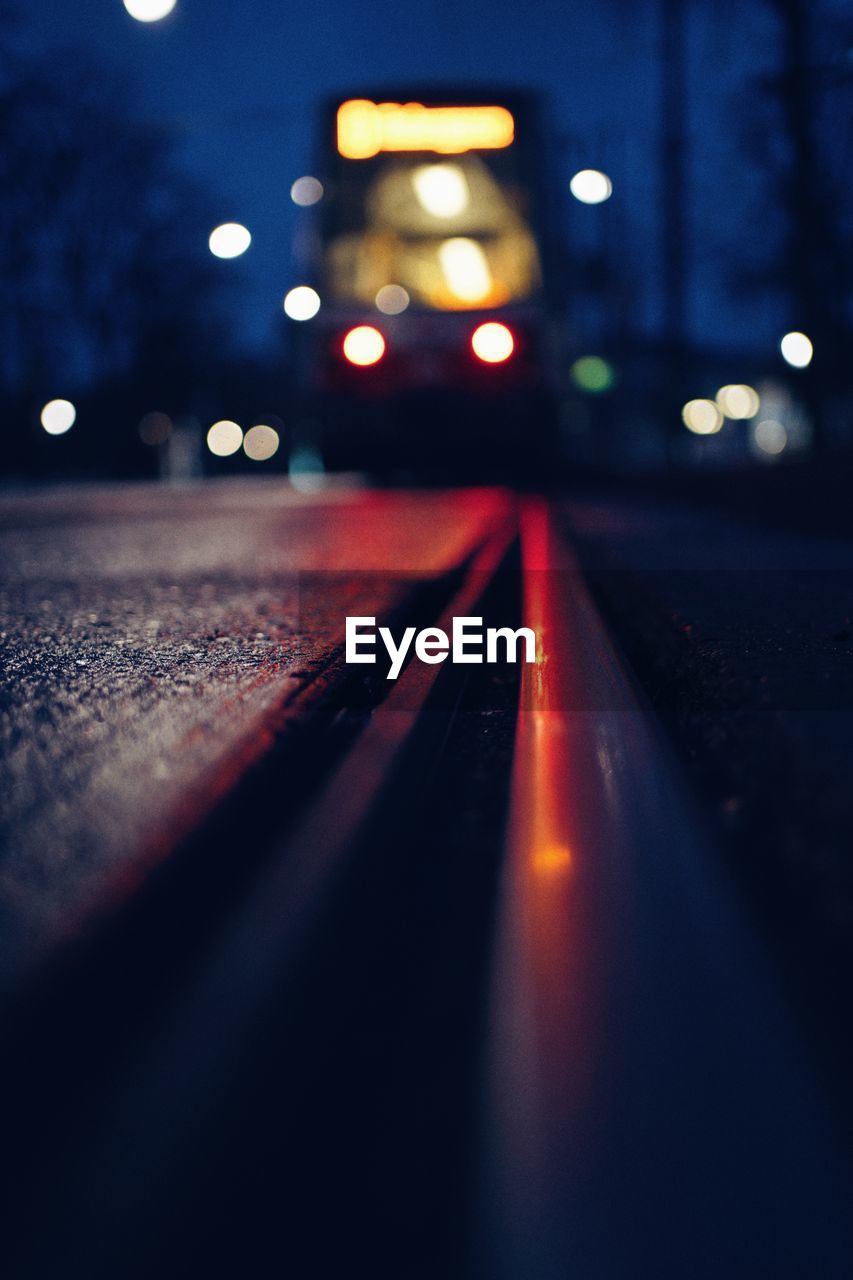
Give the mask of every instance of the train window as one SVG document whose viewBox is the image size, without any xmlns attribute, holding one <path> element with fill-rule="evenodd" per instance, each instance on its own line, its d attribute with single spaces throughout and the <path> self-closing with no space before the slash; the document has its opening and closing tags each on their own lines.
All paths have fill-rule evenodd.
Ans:
<svg viewBox="0 0 853 1280">
<path fill-rule="evenodd" d="M 514 147 L 499 150 L 456 154 L 416 152 L 383 153 L 363 160 L 340 162 L 333 196 L 325 213 L 325 289 L 330 301 L 370 306 L 392 284 L 416 307 L 445 311 L 496 307 L 533 297 L 540 287 L 541 272 L 535 237 L 527 216 L 523 191 L 515 172 Z"/>
</svg>

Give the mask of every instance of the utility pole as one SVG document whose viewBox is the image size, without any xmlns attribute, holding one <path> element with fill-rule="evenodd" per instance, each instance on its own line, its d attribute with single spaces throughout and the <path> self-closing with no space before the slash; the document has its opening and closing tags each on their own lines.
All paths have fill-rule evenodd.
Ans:
<svg viewBox="0 0 853 1280">
<path fill-rule="evenodd" d="M 814 447 L 820 448 L 825 434 L 823 382 L 830 375 L 834 334 L 832 297 L 840 285 L 831 268 L 835 238 L 834 229 L 827 220 L 825 202 L 826 184 L 819 157 L 815 132 L 817 108 L 815 79 L 811 63 L 811 18 L 802 0 L 773 0 L 773 6 L 782 28 L 781 106 L 791 154 L 791 169 L 786 182 L 787 210 L 790 220 L 786 269 L 790 283 L 789 289 L 794 307 L 792 328 L 805 331 L 815 344 L 816 362 L 801 374 L 800 380 L 812 424 Z"/>
<path fill-rule="evenodd" d="M 663 408 L 667 418 L 667 437 L 670 447 L 679 422 L 678 412 L 685 398 L 684 364 L 687 348 L 686 263 L 688 185 L 685 165 L 686 45 L 685 11 L 687 0 L 660 0 L 660 201 L 660 263 L 663 298 L 664 372 Z"/>
</svg>

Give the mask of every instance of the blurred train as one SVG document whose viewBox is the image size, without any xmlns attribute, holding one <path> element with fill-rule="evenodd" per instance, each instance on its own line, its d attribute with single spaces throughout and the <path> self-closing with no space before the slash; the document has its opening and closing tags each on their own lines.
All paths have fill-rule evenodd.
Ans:
<svg viewBox="0 0 853 1280">
<path fill-rule="evenodd" d="M 313 210 L 308 271 L 321 301 L 319 313 L 297 333 L 298 361 L 326 466 L 430 478 L 486 479 L 541 472 L 553 457 L 557 370 L 562 339 L 562 272 L 550 223 L 556 203 L 550 194 L 540 104 L 534 95 L 520 92 L 410 89 L 341 96 L 323 110 L 318 171 L 324 193 Z"/>
</svg>

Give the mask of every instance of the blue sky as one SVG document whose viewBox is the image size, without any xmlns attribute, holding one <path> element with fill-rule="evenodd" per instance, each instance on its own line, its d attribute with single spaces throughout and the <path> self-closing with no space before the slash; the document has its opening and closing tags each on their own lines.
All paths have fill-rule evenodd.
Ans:
<svg viewBox="0 0 853 1280">
<path fill-rule="evenodd" d="M 566 183 L 575 165 L 607 168 L 614 180 L 613 207 L 573 208 L 573 223 L 582 237 L 599 235 L 598 218 L 616 217 L 628 225 L 640 288 L 635 297 L 640 326 L 653 332 L 658 312 L 657 171 L 659 75 L 655 0 L 532 0 L 528 3 L 428 0 L 412 7 L 388 0 L 357 4 L 334 0 L 243 0 L 180 0 L 170 17 L 149 26 L 131 20 L 120 0 L 41 0 L 24 8 L 27 44 L 44 52 L 83 46 L 108 59 L 133 84 L 139 113 L 174 130 L 181 159 L 213 189 L 221 219 L 246 222 L 254 241 L 246 258 L 220 265 L 236 278 L 234 332 L 249 346 L 270 336 L 284 292 L 298 280 L 291 248 L 298 215 L 287 194 L 293 178 L 312 169 L 312 131 L 318 99 L 362 84 L 439 79 L 529 85 L 546 92 L 554 129 L 569 140 L 560 179 Z M 691 213 L 702 240 L 691 292 L 691 325 L 697 338 L 714 343 L 761 342 L 776 317 L 755 299 L 731 296 L 716 247 L 730 234 L 748 201 L 751 175 L 738 151 L 734 118 L 738 87 L 768 53 L 759 0 L 745 4 L 691 4 L 688 124 L 692 144 Z M 54 59 L 59 76 L 74 57 Z"/>
</svg>

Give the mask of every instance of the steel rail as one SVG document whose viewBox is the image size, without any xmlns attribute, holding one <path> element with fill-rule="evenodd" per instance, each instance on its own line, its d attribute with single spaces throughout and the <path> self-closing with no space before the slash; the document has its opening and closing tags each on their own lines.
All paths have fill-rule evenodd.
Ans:
<svg viewBox="0 0 853 1280">
<path fill-rule="evenodd" d="M 544 502 L 531 501 L 522 515 L 524 620 L 539 636 L 539 663 L 523 673 L 505 866 L 496 936 L 483 1099 L 474 1273 L 483 1280 L 625 1280 L 629 1277 L 705 1280 L 849 1275 L 851 1263 L 847 1171 L 838 1157 L 815 1079 L 796 1038 L 769 965 L 699 825 L 684 781 L 604 632 L 580 573 Z"/>
<path fill-rule="evenodd" d="M 63 1246 L 64 1260 L 90 1265 L 92 1208 L 87 1187 L 109 1187 L 112 1210 L 102 1243 L 115 1266 L 143 1201 L 155 1221 L 169 1214 L 169 1179 L 187 1155 L 217 1126 L 220 1108 L 244 1063 L 248 1047 L 262 1040 L 266 1020 L 280 1021 L 288 990 L 296 988 L 303 977 L 299 962 L 322 928 L 327 907 L 343 880 L 350 856 L 395 787 L 408 749 L 428 718 L 441 735 L 451 715 L 445 702 L 433 709 L 432 699 L 441 676 L 452 678 L 448 663 L 430 666 L 416 661 L 408 665 L 295 827 L 287 833 L 262 874 L 170 1005 L 144 1050 L 116 1083 L 115 1102 L 107 1105 L 78 1186 L 68 1188 L 70 1236 Z M 435 624 L 450 633 L 454 616 L 475 614 L 518 537 L 514 514 L 490 532 Z"/>
</svg>

